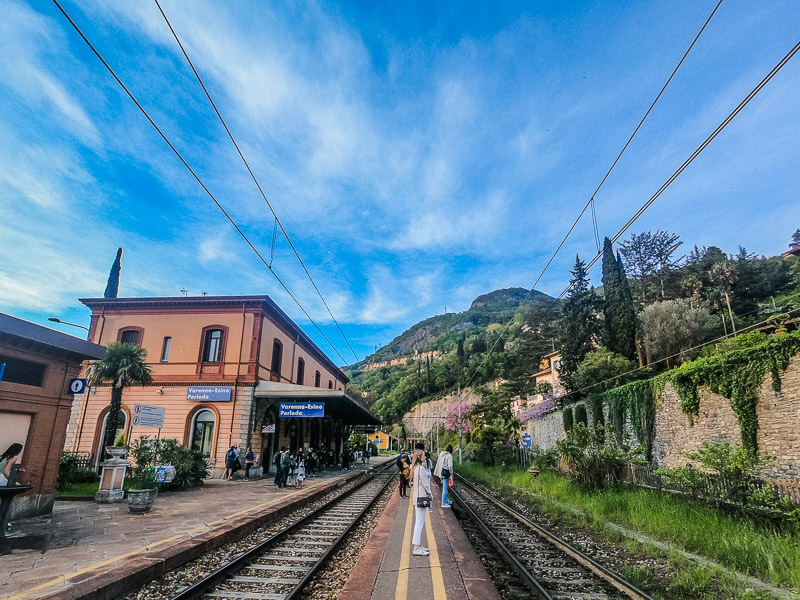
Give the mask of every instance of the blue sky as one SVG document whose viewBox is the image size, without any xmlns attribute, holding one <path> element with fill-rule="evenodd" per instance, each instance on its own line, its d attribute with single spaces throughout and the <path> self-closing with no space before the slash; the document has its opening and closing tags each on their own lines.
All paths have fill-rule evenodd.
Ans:
<svg viewBox="0 0 800 600">
<path fill-rule="evenodd" d="M 335 3 L 191 2 L 165 0 L 162 4 L 299 251 L 360 358 L 422 318 L 448 310 L 465 310 L 476 295 L 502 287 L 530 285 L 715 4 L 711 1 L 479 3 Z M 51 3 L 8 0 L 0 30 L 0 311 L 41 323 L 51 316 L 87 325 L 89 313 L 76 298 L 101 295 L 117 246 L 125 247 L 120 295 L 239 294 L 269 293 L 335 360 L 342 362 L 313 329 Z M 781 253 L 800 222 L 800 58 L 795 57 L 637 223 L 632 231 L 662 228 L 678 233 L 687 245 L 718 245 L 732 254 L 740 244 L 759 255 Z M 797 41 L 800 15 L 794 2 L 726 0 L 597 198 L 599 235 L 612 235 Z M 63 5 L 257 246 L 268 256 L 274 221 L 189 70 L 153 2 L 110 3 L 87 1 Z M 286 243 L 278 240 L 274 268 L 349 363 L 354 361 Z M 555 296 L 564 288 L 575 254 L 590 258 L 595 248 L 589 220 L 581 223 L 538 288 Z"/>
</svg>

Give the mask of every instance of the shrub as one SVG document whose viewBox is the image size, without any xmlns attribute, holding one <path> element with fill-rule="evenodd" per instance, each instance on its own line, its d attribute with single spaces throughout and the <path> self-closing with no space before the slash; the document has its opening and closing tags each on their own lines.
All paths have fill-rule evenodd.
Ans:
<svg viewBox="0 0 800 600">
<path fill-rule="evenodd" d="M 539 450 L 535 452 L 531 466 L 542 472 L 557 471 L 558 452 L 558 448 L 554 447 L 546 451 Z"/>
<path fill-rule="evenodd" d="M 574 422 L 572 408 L 567 406 L 563 411 L 562 415 L 564 432 L 568 433 L 572 430 Z"/>
<path fill-rule="evenodd" d="M 574 415 L 575 423 L 581 423 L 588 427 L 588 418 L 586 408 L 583 404 L 577 405 L 574 410 Z"/>
<path fill-rule="evenodd" d="M 638 449 L 634 451 L 625 446 L 619 446 L 611 439 L 607 445 L 603 443 L 604 437 L 601 425 L 592 430 L 579 422 L 574 425 L 564 440 L 557 442 L 558 453 L 570 470 L 572 478 L 578 483 L 587 487 L 597 489 L 617 480 L 623 466 L 627 462 L 641 462 L 634 457 Z"/>
<path fill-rule="evenodd" d="M 80 466 L 80 461 L 76 454 L 69 452 L 64 452 L 60 461 L 56 485 L 57 489 L 62 491 L 70 489 L 75 483 L 90 483 L 99 482 L 100 477 L 97 472 L 91 469 L 87 469 Z"/>
<path fill-rule="evenodd" d="M 201 485 L 203 481 L 209 474 L 209 466 L 207 461 L 200 452 L 179 444 L 177 440 L 171 439 L 156 440 L 143 436 L 131 445 L 130 454 L 135 464 L 132 473 L 135 478 L 141 476 L 145 470 L 158 464 L 169 464 L 176 468 L 176 474 L 173 481 L 164 485 L 165 489 L 176 490 L 184 489 Z"/>
</svg>

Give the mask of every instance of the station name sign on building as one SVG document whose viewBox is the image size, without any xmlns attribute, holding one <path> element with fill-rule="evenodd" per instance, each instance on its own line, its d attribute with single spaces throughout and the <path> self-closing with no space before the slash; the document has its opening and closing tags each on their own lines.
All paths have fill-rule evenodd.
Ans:
<svg viewBox="0 0 800 600">
<path fill-rule="evenodd" d="M 187 401 L 214 402 L 226 402 L 231 400 L 232 386 L 187 386 Z"/>
<path fill-rule="evenodd" d="M 318 402 L 280 402 L 279 417 L 325 417 L 324 412 L 325 404 Z"/>
</svg>

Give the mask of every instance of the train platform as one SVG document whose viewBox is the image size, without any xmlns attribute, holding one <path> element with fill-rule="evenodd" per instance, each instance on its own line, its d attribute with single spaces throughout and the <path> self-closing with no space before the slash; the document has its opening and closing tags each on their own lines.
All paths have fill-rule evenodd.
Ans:
<svg viewBox="0 0 800 600">
<path fill-rule="evenodd" d="M 276 489 L 271 477 L 247 482 L 215 479 L 196 489 L 160 494 L 150 512 L 142 515 L 129 514 L 127 503 L 99 504 L 89 501 L 57 501 L 52 514 L 14 522 L 13 532 L 27 537 L 12 538 L 1 544 L 0 598 L 7 600 L 95 598 L 112 598 L 129 589 L 143 584 L 215 547 L 237 539 L 342 485 L 370 468 L 379 466 L 393 458 L 375 457 L 370 465 L 358 464 L 349 471 L 330 470 L 307 480 L 301 489 Z"/>
<path fill-rule="evenodd" d="M 422 544 L 430 549 L 430 557 L 413 556 L 411 541 L 413 530 L 414 513 L 411 498 L 400 498 L 397 490 L 385 508 L 338 600 L 396 600 L 419 599 L 444 600 L 500 600 L 500 596 L 451 509 L 441 508 L 441 489 L 432 484 L 434 509 L 428 514 L 422 536 Z"/>
</svg>

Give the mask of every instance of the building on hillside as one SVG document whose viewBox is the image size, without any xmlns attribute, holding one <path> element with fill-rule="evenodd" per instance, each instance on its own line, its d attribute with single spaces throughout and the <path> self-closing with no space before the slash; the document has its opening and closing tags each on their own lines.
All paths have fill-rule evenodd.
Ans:
<svg viewBox="0 0 800 600">
<path fill-rule="evenodd" d="M 538 372 L 532 375 L 536 385 L 547 384 L 551 386 L 553 396 L 558 397 L 564 394 L 564 388 L 559 375 L 561 367 L 561 358 L 559 352 L 553 352 L 546 355 L 541 359 Z M 524 397 L 518 397 L 513 400 L 511 404 L 511 412 L 514 417 L 519 417 L 527 410 L 545 401 L 545 396 L 540 393 Z"/>
<path fill-rule="evenodd" d="M 379 425 L 381 421 L 345 390 L 348 378 L 286 314 L 267 295 L 253 296 L 227 296 L 85 299 L 80 301 L 92 310 L 89 339 L 97 343 L 128 342 L 146 348 L 154 382 L 148 387 L 129 387 L 124 392 L 119 434 L 125 433 L 128 443 L 144 435 L 172 438 L 205 454 L 211 461 L 217 473 L 224 469 L 225 450 L 237 443 L 242 454 L 249 445 L 260 458 L 256 466 L 261 467 L 283 445 L 294 451 L 301 447 L 328 448 L 339 451 L 353 424 Z M 110 386 L 92 388 L 74 408 L 65 449 L 91 453 L 93 465 L 99 461 L 109 408 Z M 166 409 L 162 430 L 136 425 L 135 404 L 156 406 Z"/>
<path fill-rule="evenodd" d="M 105 348 L 54 330 L 0 313 L 0 433 L 0 454 L 13 443 L 23 444 L 21 466 L 26 470 L 18 477 L 18 482 L 32 485 L 34 489 L 14 499 L 11 508 L 11 519 L 52 512 L 56 481 L 73 400 L 70 382 L 79 377 L 82 361 L 89 359 L 98 359 L 105 356 Z"/>
</svg>

